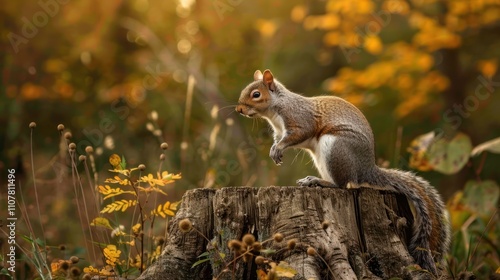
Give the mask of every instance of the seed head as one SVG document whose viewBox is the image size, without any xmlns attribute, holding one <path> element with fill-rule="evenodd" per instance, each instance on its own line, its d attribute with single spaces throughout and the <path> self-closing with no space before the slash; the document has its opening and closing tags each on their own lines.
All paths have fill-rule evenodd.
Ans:
<svg viewBox="0 0 500 280">
<path fill-rule="evenodd" d="M 253 250 L 258 252 L 259 251 L 262 249 L 262 245 L 261 243 L 257 241 L 257 243 L 256 241 L 253 245 Z"/>
<path fill-rule="evenodd" d="M 72 276 L 76 277 L 80 275 L 81 273 L 80 269 L 78 267 L 74 266 L 72 268 L 71 266 L 70 272 Z"/>
<path fill-rule="evenodd" d="M 249 246 L 252 246 L 255 242 L 255 237 L 251 234 L 245 234 L 242 239 L 243 242 Z"/>
<path fill-rule="evenodd" d="M 240 251 L 242 249 L 243 245 L 239 240 L 237 240 L 233 239 L 228 242 L 228 248 L 234 251 Z"/>
<path fill-rule="evenodd" d="M 297 245 L 297 241 L 296 239 L 292 239 L 287 242 L 287 246 L 289 250 L 293 250 L 296 246 Z"/>
<path fill-rule="evenodd" d="M 165 154 L 161 154 L 160 156 L 160 160 L 163 161 L 164 161 L 166 157 L 165 158 Z"/>
<path fill-rule="evenodd" d="M 64 134 L 64 138 L 68 140 L 72 138 L 72 136 L 71 132 L 67 132 Z"/>
<path fill-rule="evenodd" d="M 256 261 L 254 262 L 258 265 L 260 265 L 264 264 L 265 258 L 261 256 L 257 256 L 254 261 Z"/>
<path fill-rule="evenodd" d="M 163 245 L 165 243 L 165 239 L 162 237 L 158 237 L 156 241 L 158 243 L 156 244 L 160 246 Z"/>
<path fill-rule="evenodd" d="M 59 124 L 57 127 L 57 130 L 61 132 L 64 131 L 65 127 L 63 124 Z"/>
<path fill-rule="evenodd" d="M 35 122 L 31 122 L 29 125 L 29 128 L 33 129 L 36 128 L 36 123 Z"/>
<path fill-rule="evenodd" d="M 186 218 L 179 222 L 179 227 L 182 233 L 188 233 L 192 228 L 192 224 L 190 220 Z"/>
<path fill-rule="evenodd" d="M 85 152 L 88 154 L 92 154 L 94 151 L 93 147 L 92 146 L 88 146 L 85 148 Z"/>
<path fill-rule="evenodd" d="M 70 259 L 69 259 L 72 264 L 75 264 L 79 262 L 79 257 L 75 256 L 71 256 Z"/>
<path fill-rule="evenodd" d="M 140 171 L 144 171 L 146 168 L 147 167 L 143 164 L 140 164 L 138 167 L 138 168 Z"/>
<path fill-rule="evenodd" d="M 60 268 L 65 271 L 68 269 L 69 269 L 70 265 L 69 262 L 65 261 L 64 260 L 61 264 Z"/>
<path fill-rule="evenodd" d="M 282 234 L 281 233 L 277 233 L 273 235 L 273 237 L 274 241 L 278 242 L 278 243 L 284 240 L 282 239 L 284 238 Z"/>
<path fill-rule="evenodd" d="M 307 252 L 308 255 L 311 256 L 315 256 L 317 253 L 315 249 L 311 247 L 308 247 Z"/>
<path fill-rule="evenodd" d="M 79 161 L 82 162 L 86 160 L 86 156 L 84 155 L 80 155 L 79 157 Z"/>
<path fill-rule="evenodd" d="M 160 145 L 161 149 L 166 150 L 168 149 L 168 144 L 165 142 L 164 142 Z"/>
<path fill-rule="evenodd" d="M 70 143 L 69 146 L 70 151 L 71 150 L 75 150 L 76 148 L 76 144 L 74 143 Z"/>
</svg>

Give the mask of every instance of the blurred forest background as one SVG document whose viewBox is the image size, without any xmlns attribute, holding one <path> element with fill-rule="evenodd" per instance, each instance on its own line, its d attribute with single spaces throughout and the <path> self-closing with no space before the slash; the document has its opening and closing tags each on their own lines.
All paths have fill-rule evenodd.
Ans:
<svg viewBox="0 0 500 280">
<path fill-rule="evenodd" d="M 333 0 L 324 1 L 264 0 L 164 1 L 135 0 L 81 1 L 43 0 L 39 1 L 5 1 L 0 10 L 1 25 L 0 30 L 2 77 L 0 87 L 0 168 L 3 179 L 7 168 L 16 168 L 17 176 L 22 176 L 23 195 L 27 203 L 32 202 L 29 122 L 34 121 L 38 124 L 33 133 L 34 167 L 42 197 L 43 218 L 55 243 L 79 243 L 77 220 L 72 223 L 73 190 L 64 181 L 71 173 L 70 167 L 62 168 L 67 152 L 66 142 L 62 141 L 56 125 L 63 124 L 71 132 L 78 154 L 85 154 L 85 146 L 93 146 L 100 185 L 109 175 L 109 155 L 124 155 L 128 167 L 144 164 L 153 174 L 159 165 L 160 143 L 169 143 L 164 168 L 173 173 L 182 173 L 182 179 L 167 187 L 170 201 L 179 200 L 186 190 L 199 187 L 294 185 L 296 179 L 316 173 L 307 154 L 288 151 L 281 166 L 275 166 L 267 155 L 272 143 L 270 130 L 265 122 L 246 119 L 236 114 L 234 108 L 242 88 L 252 81 L 255 69 L 271 69 L 276 77 L 291 90 L 308 96 L 333 94 L 350 100 L 365 113 L 374 130 L 377 156 L 384 165 L 410 170 L 407 148 L 417 136 L 436 130 L 452 137 L 458 130 L 469 136 L 473 146 L 500 136 L 500 75 L 497 70 L 500 57 L 500 2 L 496 0 Z M 500 155 L 490 152 L 487 156 L 472 158 L 460 171 L 452 175 L 431 171 L 418 173 L 434 184 L 448 201 L 463 188 L 467 180 L 480 178 L 500 182 Z"/>
</svg>

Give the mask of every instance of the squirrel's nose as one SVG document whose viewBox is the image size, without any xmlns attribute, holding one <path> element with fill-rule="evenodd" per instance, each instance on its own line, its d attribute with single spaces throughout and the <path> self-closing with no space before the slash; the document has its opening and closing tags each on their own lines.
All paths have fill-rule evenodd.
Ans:
<svg viewBox="0 0 500 280">
<path fill-rule="evenodd" d="M 238 105 L 235 109 L 238 113 L 243 114 L 243 110 L 242 106 Z"/>
</svg>

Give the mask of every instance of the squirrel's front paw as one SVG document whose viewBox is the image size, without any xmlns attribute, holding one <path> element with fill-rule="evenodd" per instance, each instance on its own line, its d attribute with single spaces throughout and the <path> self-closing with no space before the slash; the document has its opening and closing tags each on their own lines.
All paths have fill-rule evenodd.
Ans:
<svg viewBox="0 0 500 280">
<path fill-rule="evenodd" d="M 307 177 L 297 180 L 296 183 L 301 186 L 315 187 L 317 186 L 319 187 L 332 188 L 337 186 L 334 183 L 330 182 L 327 181 L 314 176 L 307 176 Z"/>
<path fill-rule="evenodd" d="M 297 180 L 296 183 L 300 186 L 316 186 L 318 183 L 320 179 L 314 176 L 307 176 L 307 177 Z"/>
<path fill-rule="evenodd" d="M 282 150 L 278 148 L 276 144 L 273 144 L 271 148 L 269 156 L 272 158 L 276 165 L 281 165 L 283 156 Z"/>
</svg>

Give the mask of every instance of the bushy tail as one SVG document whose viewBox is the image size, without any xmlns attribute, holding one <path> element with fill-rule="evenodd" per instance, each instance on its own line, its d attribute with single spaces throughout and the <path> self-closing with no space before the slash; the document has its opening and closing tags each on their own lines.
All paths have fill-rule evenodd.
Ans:
<svg viewBox="0 0 500 280">
<path fill-rule="evenodd" d="M 409 251 L 414 259 L 422 268 L 427 270 L 436 275 L 437 273 L 435 262 L 441 263 L 444 255 L 448 249 L 450 238 L 450 233 L 448 217 L 444 204 L 440 196 L 434 188 L 425 180 L 410 172 L 406 172 L 394 169 L 388 169 L 378 168 L 372 178 L 375 181 L 370 183 L 380 186 L 389 186 L 406 196 L 409 201 L 413 204 L 416 214 L 413 226 L 413 234 L 409 246 Z M 432 254 L 436 254 L 435 259 Z"/>
</svg>

